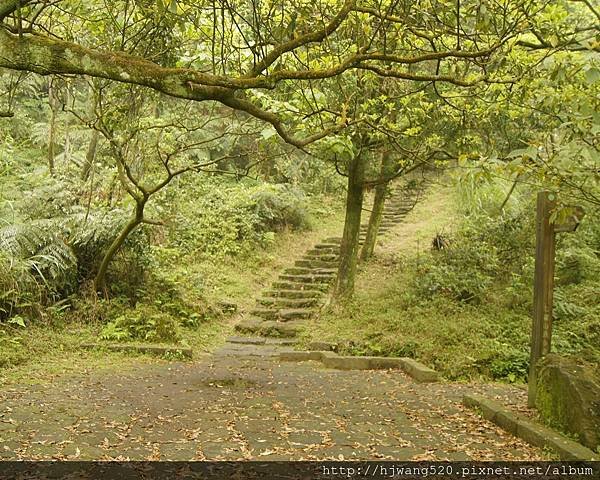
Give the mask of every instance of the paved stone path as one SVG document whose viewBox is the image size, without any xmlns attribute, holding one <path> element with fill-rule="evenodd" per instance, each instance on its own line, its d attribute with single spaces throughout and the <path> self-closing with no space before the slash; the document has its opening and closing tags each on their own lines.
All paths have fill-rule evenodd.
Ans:
<svg viewBox="0 0 600 480">
<path fill-rule="evenodd" d="M 457 384 L 418 384 L 398 371 L 345 371 L 329 370 L 314 362 L 295 363 L 279 362 L 273 355 L 283 346 L 272 343 L 263 346 L 228 344 L 214 354 L 193 362 L 140 365 L 125 373 L 93 372 L 74 377 L 62 377 L 44 386 L 5 388 L 0 394 L 0 459 L 128 459 L 135 460 L 300 459 L 489 460 L 538 459 L 540 453 L 463 407 L 460 401 L 465 392 L 476 392 L 508 401 L 523 399 L 523 391 L 505 386 L 472 386 Z"/>
</svg>

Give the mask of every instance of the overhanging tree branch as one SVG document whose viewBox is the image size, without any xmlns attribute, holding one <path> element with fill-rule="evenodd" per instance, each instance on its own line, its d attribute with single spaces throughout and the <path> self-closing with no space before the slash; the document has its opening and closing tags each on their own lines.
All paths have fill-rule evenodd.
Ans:
<svg viewBox="0 0 600 480">
<path fill-rule="evenodd" d="M 342 8 L 334 18 L 322 29 L 303 35 L 277 46 L 270 52 L 266 56 L 266 57 L 255 66 L 249 76 L 254 78 L 263 72 L 285 53 L 295 50 L 300 47 L 310 43 L 321 42 L 329 35 L 333 34 L 346 18 L 353 9 L 356 2 L 347 0 L 344 4 Z"/>
<path fill-rule="evenodd" d="M 20 8 L 21 8 L 33 2 L 30 0 L 0 0 L 0 20 L 2 20 L 6 17 L 12 14 Z"/>
</svg>

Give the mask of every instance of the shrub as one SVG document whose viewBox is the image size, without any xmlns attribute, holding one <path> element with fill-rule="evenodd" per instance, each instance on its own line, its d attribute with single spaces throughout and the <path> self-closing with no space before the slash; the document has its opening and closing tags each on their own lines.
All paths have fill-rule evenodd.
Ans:
<svg viewBox="0 0 600 480">
<path fill-rule="evenodd" d="M 421 266 L 419 274 L 415 278 L 416 287 L 422 297 L 427 298 L 434 294 L 444 294 L 461 301 L 472 302 L 480 301 L 486 290 L 492 282 L 494 273 L 498 266 L 498 260 L 495 248 L 485 243 L 469 241 L 468 237 L 462 237 L 454 240 L 451 247 L 440 251 L 430 256 L 429 262 Z"/>
<path fill-rule="evenodd" d="M 128 220 L 130 213 L 121 209 L 113 209 L 109 212 L 95 211 L 71 215 L 68 219 L 65 229 L 69 244 L 71 244 L 78 261 L 78 269 L 80 280 L 88 279 L 96 272 L 103 255 Z M 140 226 L 130 234 L 119 254 L 111 266 L 109 274 L 109 284 L 116 281 L 129 286 L 129 290 L 137 288 L 149 259 L 150 238 L 148 228 Z"/>
<path fill-rule="evenodd" d="M 489 370 L 490 376 L 495 379 L 507 380 L 511 382 L 521 381 L 520 382 L 526 381 L 528 375 L 529 363 L 529 353 L 524 349 L 520 350 L 516 348 L 512 348 L 503 344 L 493 356 L 489 358 L 484 362 L 480 362 L 480 366 L 485 370 Z"/>
<path fill-rule="evenodd" d="M 152 269 L 141 288 L 134 294 L 137 302 L 134 306 L 128 305 L 125 297 L 117 297 L 106 303 L 108 307 L 100 321 L 107 322 L 100 335 L 102 339 L 114 341 L 125 341 L 134 340 L 177 343 L 181 338 L 180 333 L 180 328 L 196 328 L 216 314 L 213 310 L 208 309 L 200 297 L 191 297 L 189 285 L 183 285 L 176 281 L 169 272 Z"/>
<path fill-rule="evenodd" d="M 574 284 L 579 284 L 588 280 L 594 280 L 600 278 L 600 217 L 593 209 L 588 208 L 588 215 L 576 233 L 571 235 L 559 235 L 557 239 L 556 269 L 559 284 L 563 285 Z"/>
<path fill-rule="evenodd" d="M 305 198 L 301 191 L 287 185 L 256 184 L 223 182 L 215 186 L 213 182 L 209 184 L 195 184 L 188 187 L 188 196 L 182 207 L 185 213 L 175 212 L 171 232 L 170 244 L 186 252 L 200 252 L 205 255 L 218 257 L 238 254 L 258 244 L 268 243 L 272 238 L 272 232 L 285 228 L 301 229 L 308 226 L 308 215 Z"/>
<path fill-rule="evenodd" d="M 254 205 L 254 210 L 258 219 L 258 226 L 261 231 L 268 231 L 281 229 L 285 227 L 290 227 L 293 229 L 303 229 L 308 227 L 308 222 L 306 206 L 306 200 L 302 191 L 285 184 L 271 185 L 267 184 L 256 187 L 250 196 L 251 201 Z"/>
<path fill-rule="evenodd" d="M 100 334 L 100 339 L 117 341 L 132 340 L 137 340 L 157 342 L 177 342 L 180 338 L 179 327 L 177 322 L 172 316 L 165 312 L 158 310 L 153 306 L 139 304 L 136 308 L 118 316 L 117 318 L 106 325 Z"/>
<path fill-rule="evenodd" d="M 49 303 L 70 292 L 76 286 L 76 259 L 71 249 L 46 221 L 39 221 L 26 224 L 13 224 L 0 228 L 0 295 L 0 319 L 9 317 L 19 312 L 38 310 L 41 305 Z"/>
<path fill-rule="evenodd" d="M 515 288 L 523 275 L 529 275 L 528 263 L 522 260 L 530 256 L 533 250 L 531 221 L 526 212 L 506 213 L 495 216 L 491 216 L 480 210 L 473 210 L 451 240 L 446 242 L 448 247 L 432 253 L 420 267 L 421 275 L 416 278 L 417 289 L 423 297 L 441 293 L 460 301 L 477 302 L 481 300 L 492 284 L 500 280 L 511 281 Z"/>
</svg>

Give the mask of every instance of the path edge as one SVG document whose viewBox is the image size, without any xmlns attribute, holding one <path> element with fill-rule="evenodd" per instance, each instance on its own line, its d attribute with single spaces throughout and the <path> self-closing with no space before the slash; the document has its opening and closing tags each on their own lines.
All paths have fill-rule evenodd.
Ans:
<svg viewBox="0 0 600 480">
<path fill-rule="evenodd" d="M 397 369 L 401 370 L 419 383 L 431 383 L 440 381 L 440 376 L 438 372 L 410 358 L 402 357 L 380 357 L 358 356 L 342 356 L 330 351 L 309 351 L 287 350 L 279 353 L 279 360 L 284 361 L 320 361 L 324 367 L 329 368 L 343 370 L 366 370 Z"/>
<path fill-rule="evenodd" d="M 553 430 L 529 420 L 507 409 L 497 402 L 478 395 L 467 394 L 463 398 L 463 403 L 466 407 L 479 411 L 486 420 L 490 421 L 509 433 L 538 448 L 549 448 L 559 455 L 561 460 L 580 461 L 600 461 L 600 454 L 595 453 L 590 449 Z"/>
</svg>

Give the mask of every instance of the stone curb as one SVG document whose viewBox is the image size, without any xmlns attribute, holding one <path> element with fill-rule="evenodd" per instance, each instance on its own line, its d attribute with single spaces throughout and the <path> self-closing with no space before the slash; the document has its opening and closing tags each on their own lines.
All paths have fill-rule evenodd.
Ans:
<svg viewBox="0 0 600 480">
<path fill-rule="evenodd" d="M 440 377 L 438 372 L 410 358 L 340 356 L 330 351 L 305 351 L 287 350 L 279 353 L 279 359 L 282 361 L 310 361 L 308 360 L 320 361 L 327 368 L 343 370 L 365 370 L 388 369 L 399 369 L 406 373 L 416 381 L 422 383 L 429 383 L 439 381 Z"/>
<path fill-rule="evenodd" d="M 168 354 L 177 354 L 190 359 L 193 357 L 193 352 L 191 348 L 173 347 L 166 347 L 147 345 L 132 345 L 108 344 L 90 343 L 88 344 L 82 344 L 81 347 L 87 349 L 105 349 L 113 351 L 148 353 L 162 356 Z"/>
<path fill-rule="evenodd" d="M 515 436 L 534 446 L 541 448 L 549 448 L 558 454 L 562 460 L 581 461 L 600 461 L 600 455 L 572 440 L 548 428 L 530 421 L 523 417 L 509 411 L 499 403 L 477 395 L 464 395 L 463 404 L 468 407 L 480 409 L 483 417 Z"/>
</svg>

